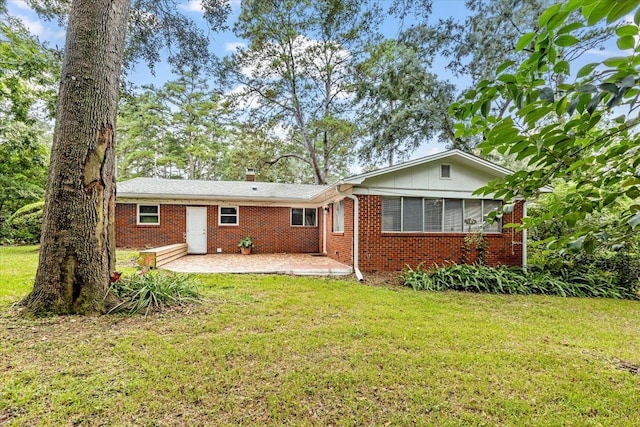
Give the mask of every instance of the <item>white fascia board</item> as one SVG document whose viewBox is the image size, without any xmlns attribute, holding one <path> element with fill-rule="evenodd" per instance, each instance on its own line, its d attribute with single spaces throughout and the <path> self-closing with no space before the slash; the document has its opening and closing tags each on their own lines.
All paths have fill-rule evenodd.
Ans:
<svg viewBox="0 0 640 427">
<path fill-rule="evenodd" d="M 485 195 L 477 195 L 470 191 L 446 190 L 411 189 L 383 188 L 375 188 L 355 187 L 353 193 L 353 194 L 360 195 L 373 195 L 397 197 L 401 196 L 410 197 L 438 198 L 469 199 L 491 199 L 493 198 L 491 194 Z"/>
</svg>

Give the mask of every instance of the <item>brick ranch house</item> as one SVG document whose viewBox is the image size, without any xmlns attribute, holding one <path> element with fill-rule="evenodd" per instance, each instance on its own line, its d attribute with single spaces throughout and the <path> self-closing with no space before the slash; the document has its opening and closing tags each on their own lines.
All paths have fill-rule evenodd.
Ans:
<svg viewBox="0 0 640 427">
<path fill-rule="evenodd" d="M 488 223 L 483 220 L 490 212 L 500 209 L 503 201 L 477 197 L 473 192 L 493 179 L 505 176 L 511 171 L 483 159 L 458 150 L 452 150 L 340 180 L 332 185 L 307 185 L 255 182 L 249 174 L 247 180 L 238 182 L 177 180 L 138 178 L 118 184 L 116 212 L 116 242 L 118 247 L 152 247 L 183 242 L 188 243 L 188 252 L 194 254 L 239 252 L 237 245 L 241 238 L 251 234 L 254 240 L 256 253 L 321 253 L 353 267 L 356 272 L 395 271 L 422 263 L 428 266 L 476 261 L 478 251 L 469 238 L 482 229 L 485 247 L 484 256 L 486 264 L 522 265 L 526 263 L 526 233 L 501 226 L 505 223 L 519 223 L 526 213 L 524 201 L 517 202 L 512 212 L 503 216 L 502 221 Z"/>
</svg>

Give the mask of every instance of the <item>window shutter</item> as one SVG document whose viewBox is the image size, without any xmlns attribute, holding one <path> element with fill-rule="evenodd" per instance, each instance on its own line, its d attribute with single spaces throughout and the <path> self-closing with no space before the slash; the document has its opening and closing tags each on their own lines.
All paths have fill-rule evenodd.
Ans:
<svg viewBox="0 0 640 427">
<path fill-rule="evenodd" d="M 382 197 L 382 231 L 401 231 L 401 198 Z"/>
</svg>

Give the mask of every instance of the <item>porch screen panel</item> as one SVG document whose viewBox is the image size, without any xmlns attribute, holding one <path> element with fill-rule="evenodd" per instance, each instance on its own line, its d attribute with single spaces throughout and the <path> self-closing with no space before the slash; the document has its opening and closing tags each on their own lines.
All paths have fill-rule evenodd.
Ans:
<svg viewBox="0 0 640 427">
<path fill-rule="evenodd" d="M 482 200 L 477 200 L 472 199 L 464 201 L 464 232 L 479 232 L 482 228 L 482 224 L 483 220 L 482 215 Z"/>
<path fill-rule="evenodd" d="M 395 231 L 401 231 L 401 198 L 382 197 L 382 231 L 392 232 Z"/>
<path fill-rule="evenodd" d="M 443 232 L 462 232 L 463 230 L 462 224 L 463 220 L 463 201 L 460 199 L 445 199 L 444 204 Z"/>
<path fill-rule="evenodd" d="M 413 231 L 422 232 L 423 230 L 423 213 L 422 198 L 408 197 L 403 197 L 403 208 L 402 212 L 403 218 L 402 227 L 402 231 L 409 232 Z"/>
<path fill-rule="evenodd" d="M 442 199 L 424 199 L 424 232 L 442 232 L 443 207 L 443 203 Z"/>
<path fill-rule="evenodd" d="M 501 205 L 501 201 L 497 200 L 484 200 L 483 211 L 484 226 L 485 232 L 496 233 L 501 232 L 501 218 L 496 218 L 492 224 L 487 220 L 487 216 L 492 212 L 499 212 Z"/>
</svg>

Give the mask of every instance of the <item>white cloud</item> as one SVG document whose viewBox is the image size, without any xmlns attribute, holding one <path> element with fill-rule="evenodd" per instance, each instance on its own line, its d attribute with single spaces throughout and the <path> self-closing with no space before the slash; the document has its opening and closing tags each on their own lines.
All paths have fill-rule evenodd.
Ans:
<svg viewBox="0 0 640 427">
<path fill-rule="evenodd" d="M 45 30 L 41 20 L 35 19 L 35 20 L 25 16 L 21 15 L 15 16 L 22 21 L 22 22 L 32 34 L 39 37 L 44 35 Z"/>
<path fill-rule="evenodd" d="M 200 12 L 204 11 L 201 0 L 189 0 L 187 4 L 179 4 L 178 7 L 180 9 L 192 12 Z"/>
<path fill-rule="evenodd" d="M 239 48 L 243 48 L 247 46 L 247 44 L 243 42 L 229 42 L 225 43 L 225 50 L 229 52 L 234 52 Z"/>
<path fill-rule="evenodd" d="M 19 9 L 26 10 L 31 10 L 30 6 L 23 0 L 16 0 L 11 2 L 12 6 L 14 6 Z"/>
<path fill-rule="evenodd" d="M 596 56 L 610 57 L 623 54 L 625 52 L 623 51 L 618 50 L 600 49 L 590 49 L 585 52 L 586 54 L 590 54 Z"/>
</svg>

